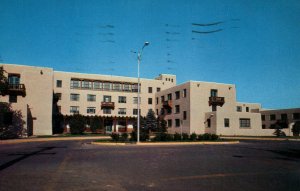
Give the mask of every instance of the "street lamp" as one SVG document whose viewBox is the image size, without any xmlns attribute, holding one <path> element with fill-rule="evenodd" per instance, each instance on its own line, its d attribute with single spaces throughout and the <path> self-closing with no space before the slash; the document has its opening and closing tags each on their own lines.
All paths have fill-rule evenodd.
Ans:
<svg viewBox="0 0 300 191">
<path fill-rule="evenodd" d="M 143 49 L 150 44 L 149 42 L 145 42 L 142 48 L 137 52 L 138 66 L 138 94 L 137 111 L 137 117 L 138 115 L 137 122 L 137 143 L 141 142 L 140 141 L 140 66 L 142 55 Z"/>
</svg>

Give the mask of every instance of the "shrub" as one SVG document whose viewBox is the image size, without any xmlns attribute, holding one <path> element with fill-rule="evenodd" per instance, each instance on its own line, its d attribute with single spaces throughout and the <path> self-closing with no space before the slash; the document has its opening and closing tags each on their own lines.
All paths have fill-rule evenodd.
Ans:
<svg viewBox="0 0 300 191">
<path fill-rule="evenodd" d="M 117 140 L 118 142 L 120 137 L 118 133 L 112 133 L 111 136 L 112 140 L 117 142 Z"/>
<path fill-rule="evenodd" d="M 134 131 L 133 130 L 130 134 L 130 141 L 137 141 L 137 133 Z"/>
<path fill-rule="evenodd" d="M 295 136 L 299 136 L 300 132 L 300 121 L 299 121 L 295 122 L 295 123 L 292 128 L 293 135 Z"/>
<path fill-rule="evenodd" d="M 204 140 L 204 136 L 201 134 L 199 134 L 197 138 L 197 139 L 201 141 L 202 140 Z"/>
<path fill-rule="evenodd" d="M 176 132 L 174 135 L 174 141 L 180 141 L 181 139 L 181 134 L 180 134 Z"/>
<path fill-rule="evenodd" d="M 182 140 L 189 140 L 189 135 L 187 133 L 183 133 L 182 136 Z"/>
<path fill-rule="evenodd" d="M 190 140 L 193 141 L 194 141 L 198 138 L 197 137 L 196 133 L 192 133 L 190 136 Z"/>
<path fill-rule="evenodd" d="M 167 139 L 167 134 L 165 133 L 157 133 L 154 138 L 153 140 L 156 141 L 166 141 Z"/>
<path fill-rule="evenodd" d="M 218 140 L 219 138 L 219 136 L 215 134 L 211 134 L 211 140 Z"/>
<path fill-rule="evenodd" d="M 211 140 L 211 134 L 207 133 L 203 134 L 203 140 Z"/>
<path fill-rule="evenodd" d="M 166 140 L 164 141 L 173 141 L 174 139 L 173 135 L 171 134 L 166 134 Z"/>
<path fill-rule="evenodd" d="M 69 122 L 71 135 L 72 134 L 83 134 L 84 130 L 85 132 L 85 128 L 86 122 L 85 117 L 79 114 L 75 114 L 70 118 Z"/>
<path fill-rule="evenodd" d="M 128 133 L 122 133 L 121 138 L 122 141 L 127 141 L 128 139 Z"/>
<path fill-rule="evenodd" d="M 91 117 L 90 120 L 90 128 L 93 133 L 96 133 L 98 129 L 103 129 L 103 126 L 101 118 L 97 116 L 93 116 L 95 117 Z"/>
</svg>

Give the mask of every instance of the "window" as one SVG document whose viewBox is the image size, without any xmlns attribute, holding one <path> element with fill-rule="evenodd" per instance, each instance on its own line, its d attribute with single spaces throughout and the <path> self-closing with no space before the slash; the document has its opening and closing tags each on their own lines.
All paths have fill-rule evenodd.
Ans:
<svg viewBox="0 0 300 191">
<path fill-rule="evenodd" d="M 183 89 L 183 93 L 182 97 L 184 98 L 187 97 L 187 90 L 185 89 Z"/>
<path fill-rule="evenodd" d="M 82 88 L 87 89 L 92 89 L 92 82 L 88 81 L 82 81 Z"/>
<path fill-rule="evenodd" d="M 287 120 L 288 119 L 287 114 L 281 114 L 281 120 Z"/>
<path fill-rule="evenodd" d="M 240 128 L 250 128 L 251 126 L 250 119 L 248 118 L 240 118 Z"/>
<path fill-rule="evenodd" d="M 118 110 L 118 114 L 122 115 L 126 115 L 126 108 L 119 108 Z"/>
<path fill-rule="evenodd" d="M 120 103 L 126 103 L 126 97 L 124 96 L 119 96 L 118 101 Z"/>
<path fill-rule="evenodd" d="M 111 90 L 111 83 L 109 82 L 104 82 L 103 85 L 103 89 L 106 90 Z"/>
<path fill-rule="evenodd" d="M 264 123 L 262 126 L 262 129 L 266 129 L 266 125 Z"/>
<path fill-rule="evenodd" d="M 152 93 L 152 87 L 148 87 L 148 93 Z"/>
<path fill-rule="evenodd" d="M 242 112 L 242 107 L 241 106 L 237 106 L 236 108 L 237 112 Z"/>
<path fill-rule="evenodd" d="M 96 101 L 96 95 L 88 94 L 87 97 L 87 101 L 94 102 Z"/>
<path fill-rule="evenodd" d="M 180 93 L 181 92 L 177 91 L 175 93 L 175 97 L 176 101 L 178 99 L 180 99 Z"/>
<path fill-rule="evenodd" d="M 272 121 L 276 120 L 276 115 L 275 114 L 271 114 L 270 117 L 271 122 Z"/>
<path fill-rule="evenodd" d="M 111 108 L 103 108 L 103 114 L 111 114 Z"/>
<path fill-rule="evenodd" d="M 265 121 L 265 115 L 261 115 L 261 120 L 264 121 Z"/>
<path fill-rule="evenodd" d="M 70 113 L 73 114 L 79 114 L 79 106 L 70 106 Z"/>
<path fill-rule="evenodd" d="M 183 111 L 183 120 L 186 120 L 187 118 L 187 112 L 185 111 Z"/>
<path fill-rule="evenodd" d="M 113 83 L 113 90 L 116 91 L 121 91 L 122 89 L 122 85 L 119 83 Z"/>
<path fill-rule="evenodd" d="M 211 126 L 211 119 L 207 119 L 207 127 L 210 128 Z"/>
<path fill-rule="evenodd" d="M 79 96 L 81 95 L 77 94 L 70 94 L 70 100 L 73 101 L 79 101 Z"/>
<path fill-rule="evenodd" d="M 156 104 L 158 104 L 159 100 L 158 96 L 157 98 L 156 96 Z"/>
<path fill-rule="evenodd" d="M 246 112 L 249 112 L 249 107 L 246 107 Z"/>
<path fill-rule="evenodd" d="M 168 100 L 172 100 L 172 94 L 171 93 L 167 95 Z"/>
<path fill-rule="evenodd" d="M 300 119 L 300 113 L 293 113 L 293 119 L 296 120 Z"/>
<path fill-rule="evenodd" d="M 229 127 L 230 126 L 230 122 L 229 118 L 224 118 L 224 127 Z"/>
<path fill-rule="evenodd" d="M 138 92 L 138 84 L 133 84 L 132 87 L 132 92 Z"/>
<path fill-rule="evenodd" d="M 217 97 L 218 95 L 218 90 L 214 89 L 211 89 L 211 97 Z"/>
<path fill-rule="evenodd" d="M 148 104 L 151 105 L 152 105 L 152 98 L 148 98 Z"/>
<path fill-rule="evenodd" d="M 159 115 L 158 109 L 156 109 L 156 115 Z"/>
<path fill-rule="evenodd" d="M 102 82 L 95 81 L 94 83 L 93 81 L 93 88 L 96 90 L 101 90 L 103 86 L 102 87 Z"/>
<path fill-rule="evenodd" d="M 161 108 L 160 113 L 160 115 L 164 115 L 165 113 L 165 112 L 164 108 Z"/>
<path fill-rule="evenodd" d="M 9 74 L 8 77 L 8 83 L 11 84 L 20 84 L 20 75 L 18 74 Z"/>
<path fill-rule="evenodd" d="M 9 102 L 12 103 L 17 103 L 17 96 L 15 95 L 9 95 Z"/>
<path fill-rule="evenodd" d="M 180 105 L 175 105 L 175 113 L 180 113 Z"/>
<path fill-rule="evenodd" d="M 216 105 L 212 105 L 212 111 L 217 111 L 217 106 Z"/>
<path fill-rule="evenodd" d="M 176 127 L 180 127 L 180 119 L 175 119 L 175 125 Z"/>
<path fill-rule="evenodd" d="M 71 88 L 80 88 L 81 86 L 81 81 L 79 80 L 71 79 L 71 83 L 70 84 Z"/>
<path fill-rule="evenodd" d="M 103 102 L 111 102 L 111 96 L 105 95 L 103 97 Z"/>
<path fill-rule="evenodd" d="M 87 107 L 87 113 L 90 114 L 95 114 L 96 112 L 96 108 L 94 107 Z"/>
<path fill-rule="evenodd" d="M 168 126 L 168 127 L 172 127 L 172 120 L 170 119 L 167 120 Z"/>
<path fill-rule="evenodd" d="M 164 100 L 164 96 L 161 96 L 161 103 L 163 103 L 165 99 Z"/>
<path fill-rule="evenodd" d="M 133 115 L 138 115 L 138 109 L 133 109 Z M 140 112 L 141 114 L 141 109 Z"/>
<path fill-rule="evenodd" d="M 161 90 L 161 88 L 157 87 L 157 92 L 160 92 Z"/>
<path fill-rule="evenodd" d="M 129 84 L 124 84 L 123 86 L 123 90 L 127 92 L 130 92 L 131 90 L 131 85 Z"/>
<path fill-rule="evenodd" d="M 55 93 L 56 98 L 59 100 L 61 100 L 62 96 L 62 93 Z"/>
<path fill-rule="evenodd" d="M 138 97 L 133 97 L 133 104 L 137 104 L 138 102 Z M 141 98 L 140 99 L 141 101 Z"/>
<path fill-rule="evenodd" d="M 62 80 L 56 80 L 56 87 L 60 87 L 58 88 L 62 87 Z"/>
</svg>

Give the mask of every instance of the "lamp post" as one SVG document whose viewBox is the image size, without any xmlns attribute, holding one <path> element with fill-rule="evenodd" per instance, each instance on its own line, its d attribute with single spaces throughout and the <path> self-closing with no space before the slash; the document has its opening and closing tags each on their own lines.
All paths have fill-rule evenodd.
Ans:
<svg viewBox="0 0 300 191">
<path fill-rule="evenodd" d="M 137 111 L 137 117 L 138 115 L 137 120 L 137 143 L 141 142 L 140 141 L 140 66 L 142 55 L 143 49 L 150 44 L 149 42 L 145 42 L 142 48 L 137 52 L 138 66 L 138 94 Z"/>
</svg>

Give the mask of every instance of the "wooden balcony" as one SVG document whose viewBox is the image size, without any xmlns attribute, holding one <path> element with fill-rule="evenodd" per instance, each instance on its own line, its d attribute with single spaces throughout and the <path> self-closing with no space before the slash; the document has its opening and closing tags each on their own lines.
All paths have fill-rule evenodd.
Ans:
<svg viewBox="0 0 300 191">
<path fill-rule="evenodd" d="M 163 105 L 164 108 L 172 108 L 172 100 L 166 100 L 168 101 L 163 101 L 162 105 Z"/>
<path fill-rule="evenodd" d="M 104 108 L 109 108 L 114 109 L 115 107 L 115 106 L 114 102 L 101 102 L 101 109 Z"/>
<path fill-rule="evenodd" d="M 213 105 L 217 106 L 221 106 L 222 107 L 223 106 L 225 102 L 225 98 L 223 97 L 209 97 L 209 106 Z"/>
<path fill-rule="evenodd" d="M 26 95 L 26 89 L 24 84 L 8 84 L 4 86 L 1 90 L 1 92 L 2 96 L 9 95 L 18 95 L 16 96 L 21 95 L 23 97 L 27 96 Z"/>
</svg>

